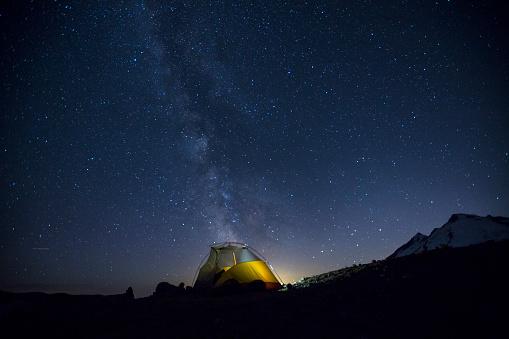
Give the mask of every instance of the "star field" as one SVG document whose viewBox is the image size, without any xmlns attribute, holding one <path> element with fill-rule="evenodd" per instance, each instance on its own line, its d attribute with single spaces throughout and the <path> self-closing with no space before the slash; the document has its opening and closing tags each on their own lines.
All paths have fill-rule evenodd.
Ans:
<svg viewBox="0 0 509 339">
<path fill-rule="evenodd" d="M 509 215 L 509 95 L 509 57 L 504 35 L 507 10 L 494 3 L 445 1 L 251 2 L 225 2 L 135 1 L 88 3 L 50 1 L 37 3 L 14 2 L 0 7 L 2 92 L 1 99 L 0 171 L 1 175 L 0 289 L 62 291 L 77 293 L 119 293 L 131 284 L 137 296 L 151 293 L 158 281 L 190 283 L 211 242 L 244 241 L 265 255 L 285 281 L 387 256 L 417 232 L 428 233 L 456 212 Z"/>
</svg>

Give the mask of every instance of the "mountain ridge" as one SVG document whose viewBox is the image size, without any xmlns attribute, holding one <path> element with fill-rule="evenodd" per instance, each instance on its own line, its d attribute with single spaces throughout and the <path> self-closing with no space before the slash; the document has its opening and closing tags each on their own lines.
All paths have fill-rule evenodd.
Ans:
<svg viewBox="0 0 509 339">
<path fill-rule="evenodd" d="M 490 215 L 484 217 L 472 214 L 457 213 L 451 215 L 447 222 L 440 227 L 434 228 L 428 236 L 419 232 L 415 235 L 407 242 L 395 250 L 388 258 L 398 257 L 425 252 L 444 247 L 463 247 L 490 241 L 497 241 L 509 239 L 509 218 L 498 216 L 494 217 Z"/>
</svg>

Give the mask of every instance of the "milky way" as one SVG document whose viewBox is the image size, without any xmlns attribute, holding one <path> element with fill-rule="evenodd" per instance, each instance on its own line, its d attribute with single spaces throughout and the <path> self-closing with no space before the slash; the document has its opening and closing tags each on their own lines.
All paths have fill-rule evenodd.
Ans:
<svg viewBox="0 0 509 339">
<path fill-rule="evenodd" d="M 324 3 L 131 1 L 93 4 L 60 1 L 4 5 L 0 8 L 1 36 L 2 111 L 0 164 L 2 201 L 0 289 L 63 291 L 78 293 L 119 293 L 131 284 L 138 295 L 148 295 L 159 281 L 190 283 L 210 244 L 227 240 L 247 242 L 267 257 L 285 281 L 387 256 L 416 232 L 428 233 L 456 212 L 509 215 L 509 111 L 509 57 L 504 35 L 505 11 L 490 3 L 444 1 L 430 2 L 397 1 Z"/>
</svg>

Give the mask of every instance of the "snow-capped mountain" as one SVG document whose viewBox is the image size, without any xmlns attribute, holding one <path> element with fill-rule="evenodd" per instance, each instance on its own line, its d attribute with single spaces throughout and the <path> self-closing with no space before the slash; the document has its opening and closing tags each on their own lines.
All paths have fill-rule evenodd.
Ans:
<svg viewBox="0 0 509 339">
<path fill-rule="evenodd" d="M 400 257 L 412 254 L 421 253 L 427 251 L 444 247 L 462 247 L 482 243 L 488 241 L 497 241 L 509 239 L 509 218 L 501 217 L 493 217 L 489 215 L 485 217 L 465 214 L 453 214 L 450 218 L 448 222 L 441 227 L 433 230 L 429 236 L 418 233 L 407 242 L 395 251 L 390 257 Z"/>
</svg>

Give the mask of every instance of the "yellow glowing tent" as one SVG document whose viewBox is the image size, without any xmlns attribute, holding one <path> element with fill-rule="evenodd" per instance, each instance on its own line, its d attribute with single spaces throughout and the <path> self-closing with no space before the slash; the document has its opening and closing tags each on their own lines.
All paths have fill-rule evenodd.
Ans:
<svg viewBox="0 0 509 339">
<path fill-rule="evenodd" d="M 226 242 L 227 243 L 216 244 L 211 247 L 209 256 L 206 260 L 200 267 L 193 287 L 202 289 L 219 287 L 229 285 L 244 285 L 254 283 L 263 283 L 266 289 L 277 289 L 281 287 L 281 282 L 275 273 L 271 270 L 270 266 L 262 256 L 253 249 L 242 243 Z"/>
</svg>

